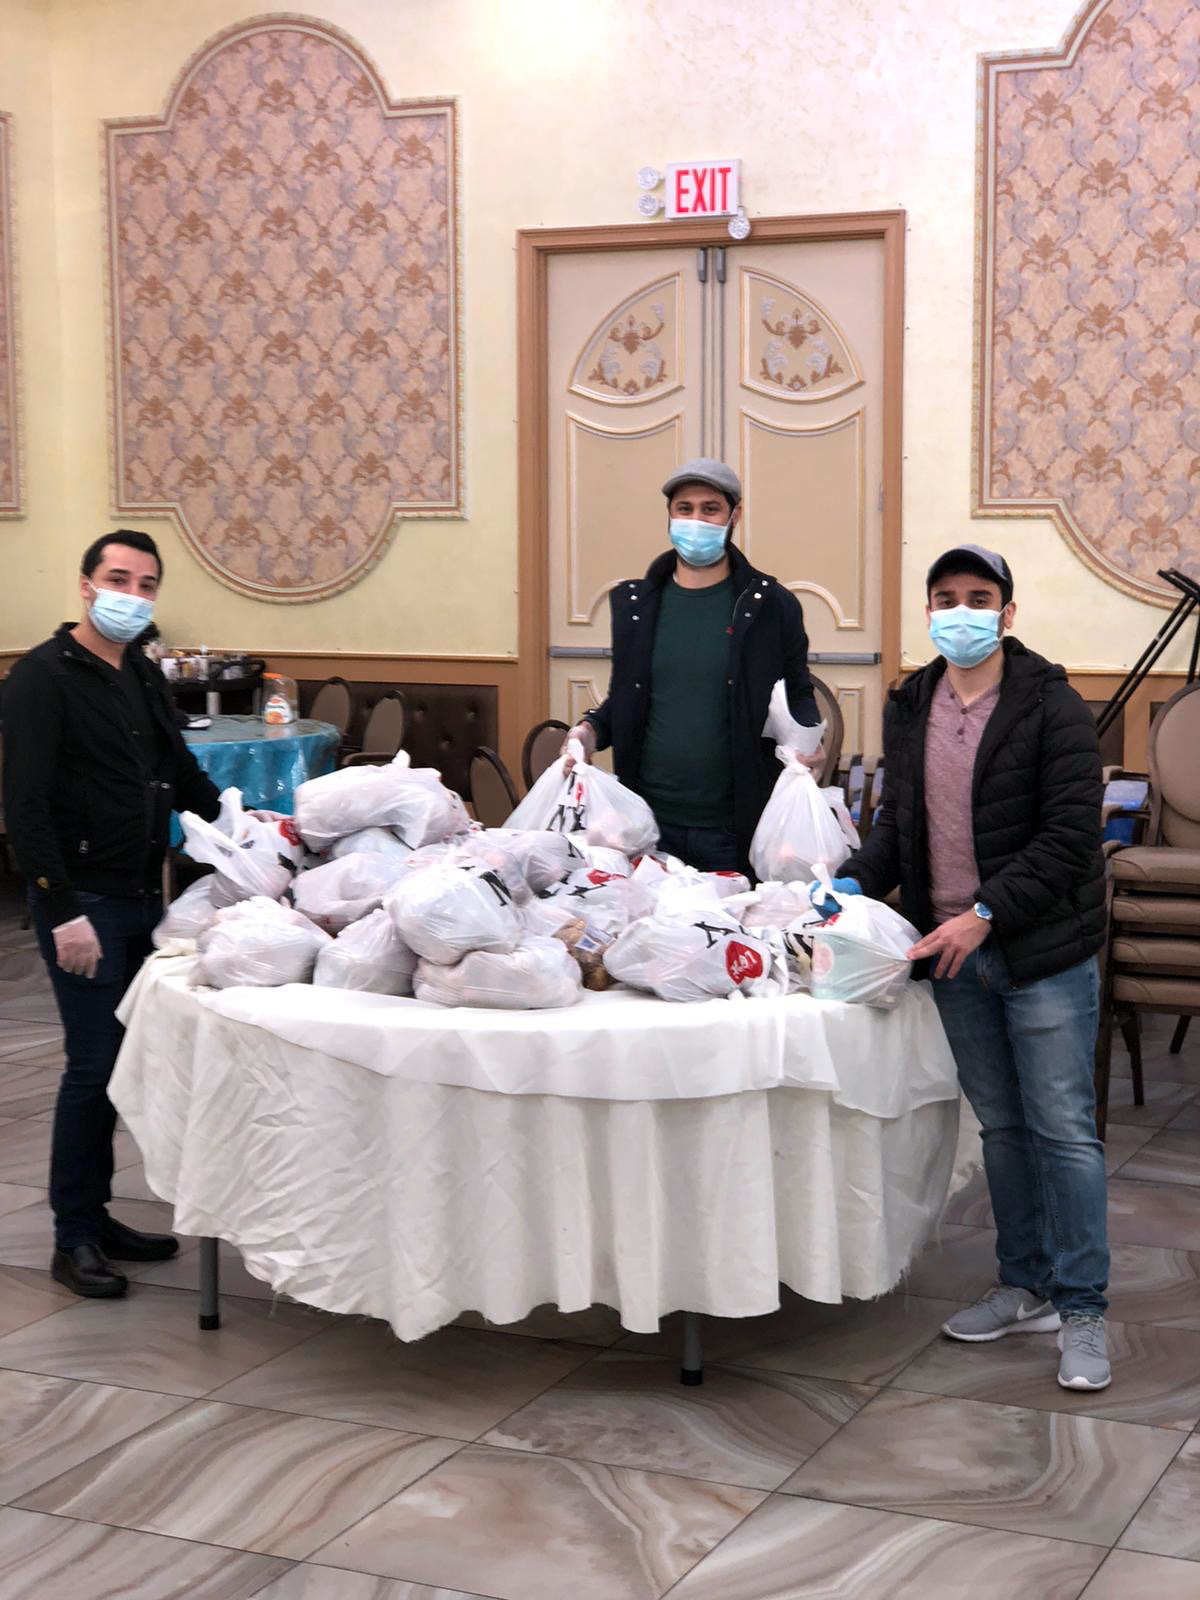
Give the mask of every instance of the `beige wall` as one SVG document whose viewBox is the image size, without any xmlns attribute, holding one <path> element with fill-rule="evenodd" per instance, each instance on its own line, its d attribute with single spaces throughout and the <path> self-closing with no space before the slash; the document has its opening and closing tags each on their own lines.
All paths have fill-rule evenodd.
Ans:
<svg viewBox="0 0 1200 1600">
<path fill-rule="evenodd" d="M 326 0 L 317 13 L 354 36 L 375 60 L 392 95 L 457 94 L 462 112 L 467 506 L 465 521 L 403 522 L 384 561 L 356 588 L 322 603 L 273 607 L 231 593 L 202 571 L 165 521 L 141 523 L 164 541 L 169 569 L 160 618 L 167 637 L 258 648 L 492 654 L 516 650 L 515 329 L 513 238 L 516 228 L 630 221 L 638 165 L 705 155 L 740 155 L 750 215 L 905 207 L 909 214 L 905 407 L 905 659 L 926 659 L 921 573 L 937 550 L 965 537 L 1003 546 L 1016 570 L 1022 635 L 1073 667 L 1116 667 L 1134 658 L 1163 613 L 1123 596 L 1087 571 L 1046 521 L 969 520 L 976 53 L 1054 43 L 1071 20 L 1071 0 L 760 0 L 722 6 L 691 0 Z M 99 120 L 159 111 L 184 61 L 216 31 L 260 12 L 235 0 L 6 0 L 0 11 L 0 108 L 16 113 L 30 519 L 0 527 L 11 553 L 0 598 L 0 648 L 31 643 L 72 600 L 71 567 L 83 542 L 110 523 Z"/>
</svg>

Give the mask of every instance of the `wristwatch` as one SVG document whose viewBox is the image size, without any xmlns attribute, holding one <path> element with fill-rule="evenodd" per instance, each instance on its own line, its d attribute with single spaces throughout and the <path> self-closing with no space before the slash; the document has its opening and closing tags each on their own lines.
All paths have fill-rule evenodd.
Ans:
<svg viewBox="0 0 1200 1600">
<path fill-rule="evenodd" d="M 976 917 L 985 922 L 990 924 L 993 919 L 993 912 L 988 906 L 981 902 L 976 901 L 972 908 Z"/>
</svg>

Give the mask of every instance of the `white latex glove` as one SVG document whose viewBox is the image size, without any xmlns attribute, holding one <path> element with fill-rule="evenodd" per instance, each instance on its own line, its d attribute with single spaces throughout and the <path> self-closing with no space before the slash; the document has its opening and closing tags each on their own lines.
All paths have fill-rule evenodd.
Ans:
<svg viewBox="0 0 1200 1600">
<path fill-rule="evenodd" d="M 566 759 L 566 770 L 570 771 L 574 765 L 574 760 L 569 754 L 568 748 L 571 740 L 578 740 L 583 746 L 586 762 L 590 763 L 596 750 L 597 736 L 593 725 L 585 719 L 570 729 L 566 734 L 559 754 Z"/>
<path fill-rule="evenodd" d="M 91 978 L 95 976 L 102 954 L 101 944 L 89 918 L 82 916 L 52 929 L 58 965 L 66 972 Z"/>
</svg>

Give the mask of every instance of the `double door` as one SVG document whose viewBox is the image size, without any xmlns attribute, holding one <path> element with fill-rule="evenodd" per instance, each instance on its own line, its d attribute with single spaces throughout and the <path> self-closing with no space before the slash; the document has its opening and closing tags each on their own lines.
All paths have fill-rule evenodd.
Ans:
<svg viewBox="0 0 1200 1600">
<path fill-rule="evenodd" d="M 882 616 L 884 245 L 875 238 L 681 248 L 628 249 L 556 255 L 550 263 L 548 286 L 549 511 L 549 668 L 551 713 L 571 723 L 606 694 L 610 656 L 607 595 L 619 581 L 638 576 L 669 543 L 662 483 L 680 462 L 699 454 L 726 459 L 743 479 L 744 511 L 737 538 L 748 559 L 794 591 L 804 608 L 813 671 L 836 692 L 846 721 L 844 750 L 873 756 L 880 750 Z"/>
</svg>

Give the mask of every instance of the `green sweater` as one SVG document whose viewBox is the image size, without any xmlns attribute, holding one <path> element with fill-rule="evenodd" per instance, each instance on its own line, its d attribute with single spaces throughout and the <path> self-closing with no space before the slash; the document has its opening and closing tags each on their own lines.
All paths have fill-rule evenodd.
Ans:
<svg viewBox="0 0 1200 1600">
<path fill-rule="evenodd" d="M 663 588 L 652 652 L 649 712 L 637 786 L 660 822 L 677 826 L 733 828 L 733 782 L 729 716 L 729 672 L 734 586 L 732 578 L 702 589 L 686 589 L 671 579 Z"/>
</svg>

